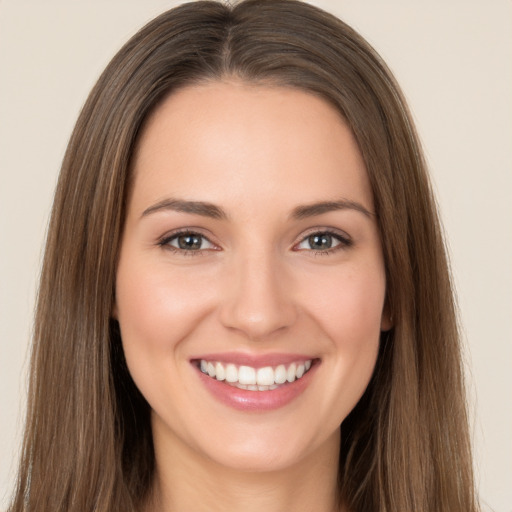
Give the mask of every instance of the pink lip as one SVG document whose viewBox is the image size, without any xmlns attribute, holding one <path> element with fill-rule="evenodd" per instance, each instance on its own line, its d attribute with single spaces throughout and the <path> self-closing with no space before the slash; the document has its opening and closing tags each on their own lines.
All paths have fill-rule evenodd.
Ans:
<svg viewBox="0 0 512 512">
<path fill-rule="evenodd" d="M 245 365 L 257 368 L 268 366 L 277 366 L 281 364 L 287 365 L 296 362 L 303 362 L 315 359 L 315 357 L 301 354 L 280 353 L 260 354 L 262 355 L 233 352 L 224 352 L 222 353 L 213 353 L 200 355 L 191 359 L 191 361 L 195 361 L 204 360 L 214 362 L 220 362 L 226 364 Z"/>
<path fill-rule="evenodd" d="M 287 405 L 302 394 L 310 383 L 314 376 L 319 365 L 319 360 L 316 359 L 309 371 L 305 373 L 303 377 L 291 383 L 287 383 L 280 386 L 276 389 L 267 391 L 255 391 L 240 389 L 230 385 L 223 381 L 218 381 L 203 373 L 197 367 L 197 374 L 202 383 L 211 394 L 219 401 L 232 408 L 243 411 L 250 412 L 267 411 L 274 410 Z M 221 357 L 201 357 L 211 361 L 218 361 L 225 362 Z M 292 358 L 289 363 L 302 360 L 300 359 Z M 240 364 L 247 363 L 247 359 L 244 359 Z M 272 366 L 271 363 L 266 362 L 264 365 Z M 281 364 L 285 364 L 282 359 L 280 359 Z M 233 358 L 228 360 L 233 363 Z"/>
</svg>

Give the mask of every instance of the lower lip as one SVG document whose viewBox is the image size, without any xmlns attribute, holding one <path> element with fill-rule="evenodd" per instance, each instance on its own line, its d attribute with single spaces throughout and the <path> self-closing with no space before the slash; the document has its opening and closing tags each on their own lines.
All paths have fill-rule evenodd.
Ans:
<svg viewBox="0 0 512 512">
<path fill-rule="evenodd" d="M 199 378 L 208 390 L 219 401 L 235 409 L 246 411 L 265 411 L 274 410 L 283 407 L 291 402 L 303 393 L 309 384 L 317 368 L 318 364 L 313 364 L 309 371 L 304 374 L 302 378 L 298 379 L 291 383 L 284 384 L 273 390 L 263 391 L 253 391 L 241 389 L 230 385 L 223 381 L 219 381 L 206 375 L 198 369 Z"/>
</svg>

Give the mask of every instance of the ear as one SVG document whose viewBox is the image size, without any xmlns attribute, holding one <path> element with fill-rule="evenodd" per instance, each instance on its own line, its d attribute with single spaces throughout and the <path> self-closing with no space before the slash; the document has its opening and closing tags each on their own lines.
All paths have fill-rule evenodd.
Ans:
<svg viewBox="0 0 512 512">
<path fill-rule="evenodd" d="M 384 332 L 388 331 L 394 326 L 393 324 L 392 317 L 391 317 L 387 315 L 383 315 L 381 321 L 381 331 Z"/>
<path fill-rule="evenodd" d="M 381 331 L 384 332 L 388 331 L 392 328 L 394 327 L 393 317 L 390 312 L 389 309 L 387 302 L 386 302 L 385 306 L 384 306 L 381 318 Z"/>
<path fill-rule="evenodd" d="M 110 317 L 115 320 L 118 320 L 118 315 L 117 304 L 115 300 L 115 298 L 111 309 Z"/>
</svg>

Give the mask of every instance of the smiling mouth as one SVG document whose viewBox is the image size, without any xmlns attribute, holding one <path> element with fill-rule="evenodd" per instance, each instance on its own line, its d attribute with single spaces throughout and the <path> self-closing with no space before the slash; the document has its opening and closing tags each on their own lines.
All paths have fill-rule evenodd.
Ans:
<svg viewBox="0 0 512 512">
<path fill-rule="evenodd" d="M 197 366 L 202 373 L 215 380 L 223 382 L 233 387 L 240 389 L 252 391 L 271 391 L 287 385 L 301 379 L 311 368 L 315 361 L 314 359 L 294 362 L 290 364 L 282 364 L 275 366 L 268 366 L 257 368 L 249 366 L 201 359 L 196 362 Z"/>
</svg>

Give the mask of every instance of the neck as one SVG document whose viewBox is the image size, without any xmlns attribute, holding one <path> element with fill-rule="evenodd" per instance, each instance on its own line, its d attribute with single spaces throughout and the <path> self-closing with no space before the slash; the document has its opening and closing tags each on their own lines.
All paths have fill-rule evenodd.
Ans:
<svg viewBox="0 0 512 512">
<path fill-rule="evenodd" d="M 338 503 L 337 481 L 339 449 L 339 434 L 311 454 L 292 466 L 281 470 L 250 472 L 224 466 L 202 456 L 187 446 L 171 444 L 163 447 L 155 438 L 156 472 L 151 501 L 148 505 L 146 512 L 223 512 L 227 510 L 242 510 L 246 512 L 282 512 L 292 510 L 296 512 L 338 512 L 343 510 Z"/>
</svg>

